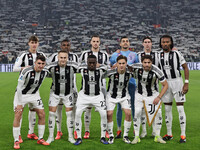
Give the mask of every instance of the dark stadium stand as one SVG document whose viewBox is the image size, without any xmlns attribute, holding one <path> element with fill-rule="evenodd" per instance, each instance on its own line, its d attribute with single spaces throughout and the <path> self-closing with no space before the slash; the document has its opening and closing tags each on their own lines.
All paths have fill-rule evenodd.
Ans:
<svg viewBox="0 0 200 150">
<path fill-rule="evenodd" d="M 159 37 L 164 34 L 169 34 L 173 36 L 175 41 L 175 47 L 185 55 L 186 60 L 191 62 L 195 61 L 199 61 L 200 42 L 200 15 L 200 0 L 194 0 L 191 1 L 187 0 L 114 0 L 83 0 L 79 1 L 67 0 L 20 0 L 16 1 L 0 0 L 0 63 L 13 63 L 19 52 L 28 49 L 27 40 L 32 34 L 36 34 L 40 40 L 40 50 L 47 54 L 54 52 L 59 50 L 60 42 L 67 37 L 71 40 L 73 52 L 80 54 L 80 52 L 89 48 L 89 41 L 91 36 L 95 33 L 99 34 L 101 38 L 101 49 L 105 50 L 110 54 L 118 48 L 119 38 L 124 35 L 128 35 L 131 41 L 132 49 L 137 52 L 142 50 L 141 40 L 144 36 L 148 35 L 153 38 L 153 50 L 159 50 Z"/>
</svg>

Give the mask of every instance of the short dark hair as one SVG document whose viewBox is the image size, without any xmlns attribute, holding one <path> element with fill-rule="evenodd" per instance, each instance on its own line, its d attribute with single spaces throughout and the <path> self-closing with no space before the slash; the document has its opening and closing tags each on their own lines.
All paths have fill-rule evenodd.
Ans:
<svg viewBox="0 0 200 150">
<path fill-rule="evenodd" d="M 141 57 L 141 61 L 142 63 L 145 59 L 149 59 L 152 63 L 153 60 L 151 55 L 145 55 Z"/>
<path fill-rule="evenodd" d="M 120 44 L 122 40 L 122 39 L 127 38 L 129 37 L 125 36 L 122 36 L 120 39 Z"/>
<path fill-rule="evenodd" d="M 149 39 L 152 43 L 152 41 L 151 37 L 147 36 L 143 38 L 143 43 L 144 41 L 144 40 Z"/>
<path fill-rule="evenodd" d="M 100 36 L 98 34 L 94 34 L 94 36 L 93 34 L 91 38 L 90 41 L 92 41 L 92 38 L 95 37 L 99 38 L 100 40 Z"/>
<path fill-rule="evenodd" d="M 37 60 L 46 61 L 46 59 L 44 55 L 38 55 L 36 58 L 36 62 Z"/>
<path fill-rule="evenodd" d="M 67 42 L 70 43 L 70 41 L 67 37 L 66 39 L 62 40 L 61 45 L 63 42 Z"/>
<path fill-rule="evenodd" d="M 30 37 L 28 43 L 31 41 L 39 42 L 39 40 L 37 36 L 34 35 Z"/>
<path fill-rule="evenodd" d="M 58 53 L 58 54 L 63 53 L 67 53 L 68 55 L 68 52 L 64 50 L 60 50 Z"/>
<path fill-rule="evenodd" d="M 96 59 L 98 58 L 94 55 L 88 55 L 88 58 L 86 59 L 92 58 Z"/>
<path fill-rule="evenodd" d="M 172 49 L 174 47 L 173 38 L 169 35 L 164 35 L 160 38 L 160 42 L 159 45 L 161 49 L 162 47 L 161 42 L 162 38 L 170 38 L 171 42 L 170 48 Z"/>
<path fill-rule="evenodd" d="M 117 58 L 117 62 L 122 59 L 124 59 L 127 63 L 127 57 L 122 55 L 119 55 Z"/>
</svg>

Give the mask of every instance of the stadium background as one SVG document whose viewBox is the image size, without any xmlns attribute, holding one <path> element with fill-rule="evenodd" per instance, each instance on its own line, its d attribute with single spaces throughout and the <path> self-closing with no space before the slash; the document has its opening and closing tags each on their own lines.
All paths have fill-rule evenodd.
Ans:
<svg viewBox="0 0 200 150">
<path fill-rule="evenodd" d="M 40 41 L 39 51 L 44 51 L 47 55 L 51 53 L 59 50 L 60 42 L 67 37 L 70 39 L 73 51 L 79 54 L 90 47 L 89 43 L 90 37 L 94 34 L 99 34 L 101 38 L 101 50 L 106 50 L 110 55 L 114 51 L 119 48 L 119 40 L 121 36 L 126 35 L 130 38 L 131 44 L 131 49 L 137 52 L 142 50 L 142 38 L 147 35 L 152 37 L 153 41 L 153 50 L 159 50 L 159 39 L 161 35 L 166 34 L 173 36 L 175 43 L 175 47 L 183 53 L 185 58 L 193 69 L 191 70 L 200 70 L 199 58 L 200 44 L 200 18 L 199 16 L 200 0 L 131 0 L 83 0 L 79 1 L 67 0 L 0 0 L 0 79 L 0 99 L 1 103 L 0 108 L 0 150 L 7 150 L 12 149 L 13 143 L 12 131 L 13 111 L 12 104 L 15 90 L 17 83 L 18 73 L 1 73 L 12 71 L 12 66 L 18 54 L 22 51 L 27 51 L 28 47 L 27 43 L 30 36 L 34 34 L 38 36 Z M 189 92 L 187 95 L 186 112 L 187 118 L 187 143 L 183 145 L 178 144 L 179 134 L 180 132 L 176 107 L 173 108 L 174 115 L 173 128 L 174 140 L 164 146 L 153 143 L 153 139 L 150 136 L 150 129 L 148 128 L 149 133 L 147 139 L 143 140 L 141 144 L 134 146 L 125 144 L 119 139 L 114 145 L 106 146 L 100 144 L 99 139 L 100 128 L 96 128 L 99 124 L 99 115 L 93 111 L 91 129 L 93 137 L 89 141 L 84 140 L 82 145 L 78 149 L 100 149 L 104 148 L 115 149 L 129 149 L 133 148 L 146 149 L 162 149 L 166 148 L 185 149 L 199 149 L 200 145 L 199 143 L 198 128 L 200 121 L 198 116 L 200 103 L 198 99 L 200 96 L 198 90 L 200 71 L 190 71 L 190 83 Z M 66 136 L 60 141 L 56 141 L 49 148 L 37 145 L 34 141 L 27 140 L 26 136 L 28 128 L 27 115 L 27 109 L 26 107 L 22 128 L 22 135 L 25 142 L 21 145 L 22 149 L 62 149 L 66 148 L 73 149 L 77 148 L 66 141 Z M 47 90 L 50 86 L 50 80 L 46 79 L 41 89 L 41 95 L 45 103 L 46 121 L 48 118 L 48 109 L 47 104 L 49 96 Z M 165 124 L 163 120 L 162 136 L 166 131 Z M 46 122 L 45 140 L 48 135 L 48 127 Z M 63 121 L 63 130 L 66 134 L 66 128 L 65 121 Z M 132 131 L 129 136 L 132 137 Z M 78 85 L 80 89 L 80 81 Z M 37 134 L 37 126 L 35 130 Z"/>
</svg>

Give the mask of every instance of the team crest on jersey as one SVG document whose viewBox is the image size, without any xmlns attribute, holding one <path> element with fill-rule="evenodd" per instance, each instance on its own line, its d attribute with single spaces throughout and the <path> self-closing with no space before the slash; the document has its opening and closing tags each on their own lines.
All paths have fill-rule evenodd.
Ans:
<svg viewBox="0 0 200 150">
<path fill-rule="evenodd" d="M 99 55 L 99 59 L 102 59 L 101 56 L 102 55 Z"/>
<path fill-rule="evenodd" d="M 97 77 L 99 74 L 99 72 L 96 72 Z"/>
</svg>

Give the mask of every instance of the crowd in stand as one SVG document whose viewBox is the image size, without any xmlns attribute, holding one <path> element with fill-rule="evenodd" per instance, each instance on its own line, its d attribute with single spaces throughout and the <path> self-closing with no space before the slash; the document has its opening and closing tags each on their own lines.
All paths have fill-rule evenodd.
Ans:
<svg viewBox="0 0 200 150">
<path fill-rule="evenodd" d="M 28 49 L 27 39 L 31 35 L 36 34 L 39 38 L 40 50 L 48 55 L 49 54 L 59 50 L 59 45 L 61 41 L 67 37 L 71 40 L 72 48 L 78 55 L 84 50 L 89 49 L 89 38 L 95 33 L 101 35 L 101 49 L 106 50 L 108 54 L 112 54 L 118 48 L 119 42 L 119 38 L 123 35 L 128 35 L 131 41 L 131 49 L 137 52 L 142 50 L 142 45 L 141 41 L 144 36 L 151 36 L 153 40 L 153 50 L 159 50 L 159 37 L 164 34 L 169 34 L 173 36 L 175 40 L 175 47 L 183 53 L 186 61 L 199 61 L 200 43 L 199 45 L 200 37 L 199 31 L 200 25 L 199 11 L 200 3 L 198 0 L 188 1 L 190 0 L 178 0 L 174 1 L 170 0 L 153 0 L 149 1 L 143 0 L 83 0 L 79 1 L 67 0 L 52 0 L 46 1 L 34 0 L 35 1 L 22 0 L 14 1 L 0 0 L 0 63 L 13 63 L 20 51 L 24 51 Z M 3 53 L 8 50 L 8 53 Z"/>
</svg>

